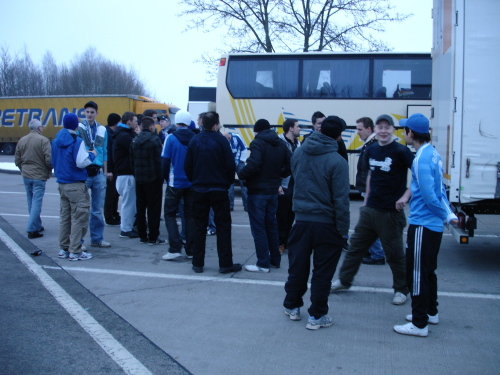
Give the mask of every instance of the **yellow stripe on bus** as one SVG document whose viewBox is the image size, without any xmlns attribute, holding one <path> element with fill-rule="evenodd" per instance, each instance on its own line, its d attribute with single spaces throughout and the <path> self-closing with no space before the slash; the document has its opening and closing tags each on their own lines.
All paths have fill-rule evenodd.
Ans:
<svg viewBox="0 0 500 375">
<path fill-rule="evenodd" d="M 236 102 L 230 94 L 228 94 L 231 103 L 232 109 L 233 107 L 233 112 L 235 115 L 236 120 L 237 124 L 242 124 L 237 107 L 237 103 Z"/>
</svg>

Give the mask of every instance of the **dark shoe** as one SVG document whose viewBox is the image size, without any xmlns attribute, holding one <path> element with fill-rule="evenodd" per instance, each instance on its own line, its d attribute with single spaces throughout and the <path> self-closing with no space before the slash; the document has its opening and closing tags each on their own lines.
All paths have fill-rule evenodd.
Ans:
<svg viewBox="0 0 500 375">
<path fill-rule="evenodd" d="M 136 232 L 132 230 L 127 232 L 121 231 L 119 236 L 123 238 L 138 238 L 139 236 L 140 235 Z"/>
<path fill-rule="evenodd" d="M 200 267 L 192 266 L 193 271 L 196 273 L 203 273 L 203 267 Z"/>
<path fill-rule="evenodd" d="M 219 268 L 219 272 L 223 274 L 229 273 L 238 272 L 242 270 L 242 265 L 236 263 L 229 267 L 221 267 Z"/>
<path fill-rule="evenodd" d="M 41 237 L 43 237 L 43 234 L 37 231 L 33 232 L 28 232 L 28 237 L 29 239 L 33 239 Z"/>
<path fill-rule="evenodd" d="M 140 238 L 140 243 L 141 243 L 145 244 L 149 242 L 149 239 L 147 238 Z"/>
<path fill-rule="evenodd" d="M 149 240 L 149 245 L 165 245 L 166 243 L 166 241 L 162 239 L 158 238 L 155 240 Z"/>
<path fill-rule="evenodd" d="M 362 264 L 373 265 L 385 265 L 385 258 L 379 259 L 380 260 L 375 260 L 371 257 L 366 257 L 362 259 Z"/>
<path fill-rule="evenodd" d="M 270 268 L 272 268 L 279 269 L 280 267 L 280 265 L 276 265 L 272 263 L 270 263 Z"/>
<path fill-rule="evenodd" d="M 44 227 L 43 226 L 37 231 L 40 232 L 44 232 Z"/>
<path fill-rule="evenodd" d="M 119 219 L 106 220 L 106 225 L 111 226 L 119 226 L 121 224 L 121 220 L 118 218 Z"/>
</svg>

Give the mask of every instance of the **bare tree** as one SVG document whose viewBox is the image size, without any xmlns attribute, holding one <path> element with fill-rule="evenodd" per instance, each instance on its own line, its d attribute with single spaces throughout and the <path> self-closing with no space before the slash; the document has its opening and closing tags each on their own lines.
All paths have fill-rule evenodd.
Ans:
<svg viewBox="0 0 500 375">
<path fill-rule="evenodd" d="M 51 53 L 47 52 L 44 56 L 40 68 L 34 64 L 26 50 L 21 56 L 16 54 L 13 58 L 6 47 L 1 47 L 0 52 L 0 96 L 67 95 L 118 94 L 129 94 L 148 95 L 148 94 L 135 71 L 126 69 L 118 63 L 107 60 L 99 54 L 95 48 L 91 47 L 78 56 L 74 58 L 69 67 L 64 63 L 58 67 Z"/>
<path fill-rule="evenodd" d="M 383 24 L 387 22 L 397 22 L 406 19 L 409 15 L 393 13 L 390 0 L 186 0 L 181 3 L 189 8 L 180 14 L 192 17 L 193 24 L 190 28 L 218 29 L 222 24 L 228 28 L 225 52 L 283 52 L 335 50 L 346 51 L 374 51 L 387 50 L 391 47 L 373 37 L 372 32 L 384 31 Z M 215 59 L 205 53 L 201 60 L 212 61 Z"/>
</svg>

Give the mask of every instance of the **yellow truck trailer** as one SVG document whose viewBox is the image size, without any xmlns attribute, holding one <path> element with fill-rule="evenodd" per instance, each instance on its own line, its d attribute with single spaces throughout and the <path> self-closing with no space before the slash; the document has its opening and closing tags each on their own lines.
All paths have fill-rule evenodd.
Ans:
<svg viewBox="0 0 500 375">
<path fill-rule="evenodd" d="M 111 113 L 116 113 L 121 116 L 126 110 L 139 114 L 148 109 L 153 109 L 159 114 L 173 116 L 179 108 L 143 96 L 131 95 L 98 95 L 86 96 L 80 95 L 78 96 L 50 96 L 28 97 L 0 97 L 0 150 L 5 154 L 12 155 L 19 139 L 29 133 L 28 123 L 35 118 L 39 119 L 45 128 L 43 135 L 50 139 L 54 138 L 56 134 L 63 126 L 62 120 L 67 113 L 75 113 L 81 120 L 85 119 L 83 106 L 91 100 L 97 103 L 99 108 L 97 120 L 101 124 L 106 125 L 107 116 Z"/>
</svg>

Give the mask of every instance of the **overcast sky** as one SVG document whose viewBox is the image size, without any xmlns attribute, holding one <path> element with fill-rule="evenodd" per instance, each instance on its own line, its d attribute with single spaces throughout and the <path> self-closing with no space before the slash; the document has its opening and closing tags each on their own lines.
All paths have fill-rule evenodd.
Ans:
<svg viewBox="0 0 500 375">
<path fill-rule="evenodd" d="M 187 108 L 188 86 L 216 86 L 216 81 L 207 82 L 206 67 L 201 63 L 195 63 L 203 51 L 210 51 L 222 46 L 223 33 L 208 33 L 201 30 L 184 31 L 189 18 L 176 16 L 183 8 L 174 0 L 142 0 L 138 1 L 124 0 L 0 0 L 0 45 L 8 48 L 12 55 L 26 49 L 35 63 L 39 64 L 46 51 L 51 51 L 57 64 L 70 63 L 73 58 L 91 46 L 106 58 L 134 69 L 152 96 L 161 102 L 172 103 L 183 109 Z M 430 52 L 432 44 L 432 21 L 431 16 L 432 0 L 391 0 L 398 13 L 413 13 L 412 17 L 401 23 L 387 24 L 386 31 L 380 36 L 398 52 Z"/>
</svg>

